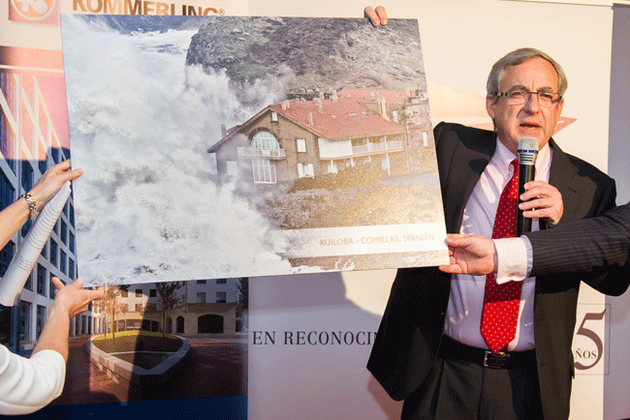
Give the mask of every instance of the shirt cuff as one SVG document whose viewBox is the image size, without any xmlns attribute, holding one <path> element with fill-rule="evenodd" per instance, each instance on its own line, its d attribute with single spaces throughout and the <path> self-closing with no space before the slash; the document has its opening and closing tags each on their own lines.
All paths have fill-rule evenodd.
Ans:
<svg viewBox="0 0 630 420">
<path fill-rule="evenodd" d="M 513 238 L 493 239 L 495 246 L 497 258 L 497 268 L 496 283 L 501 284 L 511 281 L 521 281 L 527 278 L 527 274 L 531 271 L 531 245 L 525 236 L 517 238 Z"/>
</svg>

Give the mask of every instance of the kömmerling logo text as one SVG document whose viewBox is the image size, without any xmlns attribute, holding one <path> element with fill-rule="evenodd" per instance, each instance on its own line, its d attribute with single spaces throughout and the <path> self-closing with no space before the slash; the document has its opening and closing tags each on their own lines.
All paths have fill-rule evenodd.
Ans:
<svg viewBox="0 0 630 420">
<path fill-rule="evenodd" d="M 146 15 L 175 15 L 181 12 L 181 15 L 188 16 L 224 15 L 226 10 L 219 8 L 187 5 L 182 4 L 180 9 L 173 3 L 139 0 L 73 0 L 73 11 L 96 14 L 100 13 L 105 14 Z"/>
</svg>

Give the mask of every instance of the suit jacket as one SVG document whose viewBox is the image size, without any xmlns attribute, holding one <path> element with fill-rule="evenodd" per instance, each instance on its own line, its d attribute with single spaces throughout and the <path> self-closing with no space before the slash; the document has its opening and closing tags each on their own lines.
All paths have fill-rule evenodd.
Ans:
<svg viewBox="0 0 630 420">
<path fill-rule="evenodd" d="M 608 212 L 601 216 L 577 222 L 570 223 L 555 229 L 544 231 L 532 232 L 527 235 L 533 247 L 533 266 L 532 275 L 537 276 L 558 273 L 587 275 L 594 278 L 591 283 L 599 282 L 603 284 L 600 288 L 607 287 L 606 293 L 612 295 L 620 295 L 627 290 L 630 280 L 630 202 Z M 611 277 L 613 281 L 603 281 Z"/>
<path fill-rule="evenodd" d="M 436 356 L 442 335 L 450 288 L 451 275 L 440 272 L 436 267 L 399 269 L 377 335 L 367 367 L 393 399 L 402 400 L 418 388 L 425 378 Z M 576 317 L 576 309 L 580 280 L 572 276 L 556 276 L 550 277 L 538 277 L 536 281 L 534 311 L 536 353 L 543 408 L 546 419 L 568 419 L 572 377 L 575 373 L 571 347 Z M 458 233 L 462 222 L 464 208 L 478 180 L 493 155 L 496 145 L 496 133 L 455 124 L 440 123 L 435 129 L 436 152 L 447 228 L 448 233 Z M 616 194 L 615 181 L 591 165 L 564 152 L 550 139 L 553 152 L 549 182 L 559 190 L 563 197 L 564 213 L 559 226 L 569 221 L 597 215 L 613 207 Z"/>
</svg>

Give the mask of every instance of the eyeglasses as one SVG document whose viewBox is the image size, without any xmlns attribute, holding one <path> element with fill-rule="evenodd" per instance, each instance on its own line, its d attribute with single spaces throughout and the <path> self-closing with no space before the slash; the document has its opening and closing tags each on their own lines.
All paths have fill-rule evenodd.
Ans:
<svg viewBox="0 0 630 420">
<path fill-rule="evenodd" d="M 561 100 L 561 96 L 557 93 L 545 90 L 542 90 L 537 92 L 533 92 L 521 87 L 515 87 L 506 92 L 499 92 L 496 97 L 505 96 L 507 99 L 507 105 L 521 105 L 527 103 L 530 99 L 532 94 L 538 95 L 539 104 L 543 107 L 550 107 L 557 103 Z"/>
</svg>

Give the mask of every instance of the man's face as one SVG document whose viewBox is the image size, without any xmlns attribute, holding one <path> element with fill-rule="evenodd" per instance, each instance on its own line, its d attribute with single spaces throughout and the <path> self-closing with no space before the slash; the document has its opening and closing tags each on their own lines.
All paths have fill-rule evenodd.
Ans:
<svg viewBox="0 0 630 420">
<path fill-rule="evenodd" d="M 517 153 L 519 139 L 526 137 L 537 138 L 539 150 L 547 144 L 554 131 L 563 106 L 563 99 L 547 108 L 540 106 L 538 95 L 532 94 L 524 104 L 516 105 L 509 105 L 506 97 L 501 95 L 498 99 L 487 95 L 486 102 L 487 111 L 494 122 L 498 137 L 513 153 Z M 529 91 L 536 92 L 543 90 L 558 92 L 558 77 L 554 68 L 546 59 L 536 57 L 516 66 L 509 66 L 504 70 L 503 77 L 500 81 L 499 92 L 506 92 L 515 87 L 522 87 Z"/>
</svg>

